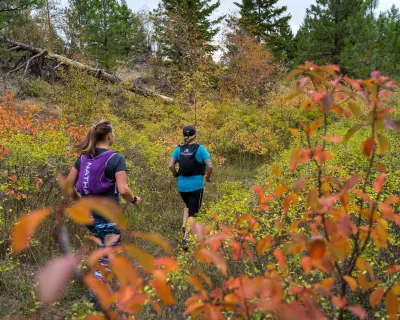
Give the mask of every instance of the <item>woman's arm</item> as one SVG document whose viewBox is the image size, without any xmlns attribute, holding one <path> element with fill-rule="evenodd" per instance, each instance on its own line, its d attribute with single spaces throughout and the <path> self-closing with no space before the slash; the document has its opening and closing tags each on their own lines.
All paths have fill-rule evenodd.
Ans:
<svg viewBox="0 0 400 320">
<path fill-rule="evenodd" d="M 131 191 L 127 184 L 127 178 L 126 171 L 120 171 L 115 173 L 117 187 L 119 192 L 124 199 L 132 203 L 134 200 L 134 196 Z M 135 205 L 139 206 L 141 200 L 137 195 Z"/>
<path fill-rule="evenodd" d="M 71 195 L 75 201 L 76 200 L 80 198 L 80 197 L 75 188 L 75 186 L 77 182 L 79 174 L 79 171 L 74 167 L 72 167 L 68 176 L 66 180 L 66 184 L 65 188 L 66 188 L 68 194 L 72 193 L 71 194 Z"/>
</svg>

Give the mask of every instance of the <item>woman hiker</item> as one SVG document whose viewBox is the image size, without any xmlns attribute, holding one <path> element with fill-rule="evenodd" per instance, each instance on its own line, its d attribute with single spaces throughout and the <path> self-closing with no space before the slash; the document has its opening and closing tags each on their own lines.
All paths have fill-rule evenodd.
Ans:
<svg viewBox="0 0 400 320">
<path fill-rule="evenodd" d="M 119 202 L 120 195 L 126 200 L 138 206 L 141 201 L 140 197 L 133 195 L 127 184 L 127 170 L 125 158 L 120 154 L 110 149 L 115 139 L 115 133 L 109 121 L 105 120 L 95 122 L 89 130 L 84 140 L 76 146 L 76 150 L 80 155 L 71 169 L 66 183 L 75 187 L 74 192 L 74 198 L 90 196 L 97 196 L 104 197 Z M 93 212 L 94 224 L 87 227 L 95 237 L 99 238 L 103 246 L 105 246 L 104 241 L 108 235 L 119 235 L 110 246 L 115 246 L 119 244 L 120 240 L 120 231 L 116 224 L 108 221 L 102 217 Z M 105 266 L 108 266 L 108 258 L 103 258 L 99 262 Z M 96 271 L 95 276 L 100 279 L 102 278 L 100 272 Z M 96 302 L 94 297 L 90 294 L 89 299 Z"/>
<path fill-rule="evenodd" d="M 205 147 L 199 144 L 195 143 L 196 137 L 196 130 L 194 126 L 188 125 L 183 128 L 183 144 L 177 146 L 173 153 L 170 161 L 169 168 L 174 177 L 178 177 L 177 182 L 179 192 L 186 206 L 183 215 L 183 221 L 181 230 L 183 234 L 182 249 L 187 250 L 188 235 L 195 218 L 201 206 L 204 187 L 204 174 L 206 177 L 206 181 L 210 183 L 213 166 L 208 152 Z M 179 162 L 179 171 L 176 170 L 176 163 Z"/>
</svg>

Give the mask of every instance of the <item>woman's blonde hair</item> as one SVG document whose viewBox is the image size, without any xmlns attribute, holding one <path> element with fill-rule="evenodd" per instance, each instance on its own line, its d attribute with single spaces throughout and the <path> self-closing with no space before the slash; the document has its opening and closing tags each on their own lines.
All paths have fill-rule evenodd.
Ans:
<svg viewBox="0 0 400 320">
<path fill-rule="evenodd" d="M 104 141 L 108 134 L 114 132 L 110 122 L 107 120 L 102 119 L 94 123 L 88 131 L 84 140 L 76 145 L 75 148 L 76 152 L 80 154 L 86 154 L 86 155 L 95 153 L 96 145 L 99 141 Z"/>
</svg>

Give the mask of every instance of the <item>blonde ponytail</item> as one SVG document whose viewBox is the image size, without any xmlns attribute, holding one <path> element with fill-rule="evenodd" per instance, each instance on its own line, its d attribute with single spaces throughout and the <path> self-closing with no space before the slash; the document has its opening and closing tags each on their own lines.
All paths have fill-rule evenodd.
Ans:
<svg viewBox="0 0 400 320">
<path fill-rule="evenodd" d="M 95 153 L 96 146 L 98 142 L 102 141 L 106 138 L 107 134 L 111 133 L 113 129 L 109 121 L 105 120 L 100 120 L 93 124 L 87 133 L 85 138 L 82 142 L 78 143 L 75 147 L 76 152 L 80 154 L 85 154 L 87 155 Z"/>
</svg>

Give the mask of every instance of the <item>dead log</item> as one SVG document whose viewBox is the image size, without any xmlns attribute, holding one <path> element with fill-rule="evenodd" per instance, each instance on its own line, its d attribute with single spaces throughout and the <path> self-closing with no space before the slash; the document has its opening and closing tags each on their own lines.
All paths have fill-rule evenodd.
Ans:
<svg viewBox="0 0 400 320">
<path fill-rule="evenodd" d="M 145 88 L 140 88 L 136 85 L 130 82 L 125 82 L 118 77 L 108 73 L 101 69 L 94 68 L 73 60 L 57 54 L 23 43 L 4 38 L 0 38 L 0 41 L 9 45 L 11 50 L 24 50 L 29 51 L 35 55 L 30 59 L 26 65 L 26 69 L 28 69 L 30 63 L 33 59 L 41 56 L 45 56 L 45 58 L 52 61 L 57 64 L 57 68 L 62 65 L 73 67 L 101 80 L 114 84 L 118 84 L 119 83 L 123 85 L 124 89 L 145 97 L 154 98 L 158 98 L 170 103 L 174 102 L 174 99 L 151 91 Z M 9 73 L 14 72 L 23 67 L 19 67 Z"/>
</svg>

